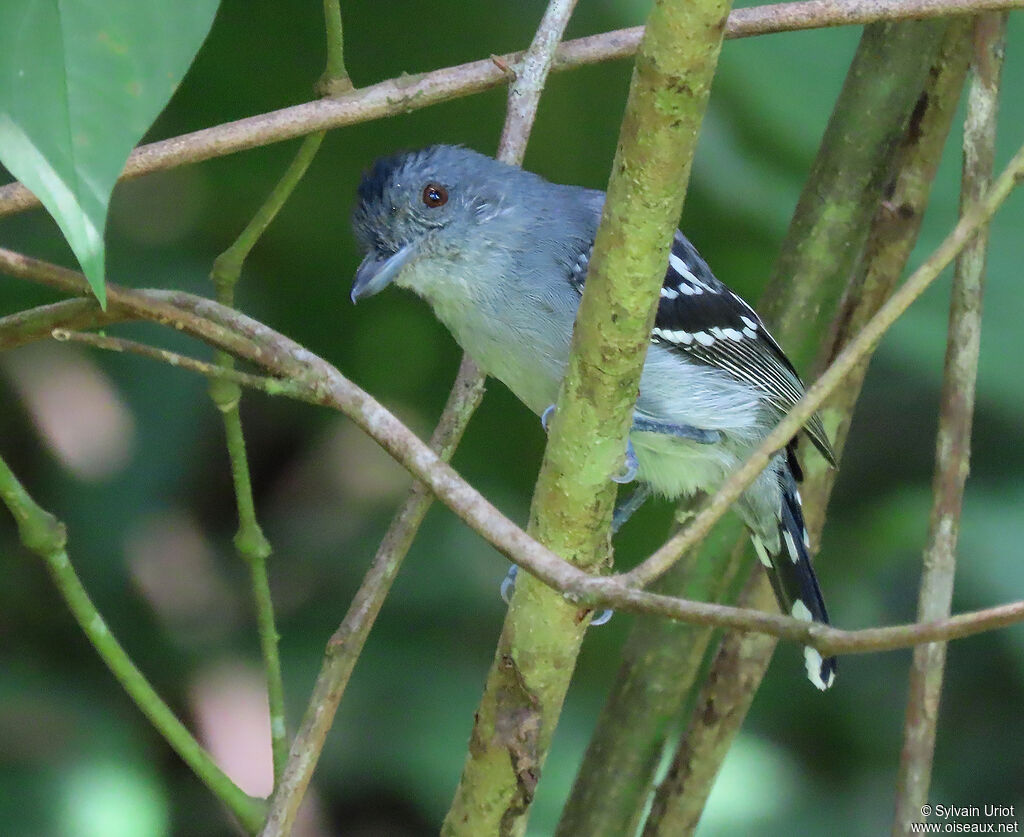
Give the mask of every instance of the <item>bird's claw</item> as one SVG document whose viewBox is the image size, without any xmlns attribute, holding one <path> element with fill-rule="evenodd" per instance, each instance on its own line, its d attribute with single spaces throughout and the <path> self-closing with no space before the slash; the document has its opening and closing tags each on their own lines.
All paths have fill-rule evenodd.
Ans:
<svg viewBox="0 0 1024 837">
<path fill-rule="evenodd" d="M 499 592 L 502 599 L 506 604 L 509 604 L 515 588 L 516 579 L 518 572 L 518 566 L 513 563 L 510 567 L 505 577 L 501 583 Z"/>
<path fill-rule="evenodd" d="M 548 433 L 548 426 L 550 418 L 554 411 L 556 406 L 555 404 L 550 404 L 543 412 L 540 418 L 544 431 Z"/>
<path fill-rule="evenodd" d="M 500 586 L 500 594 L 503 601 L 507 604 L 509 604 L 515 588 L 516 580 L 518 573 L 518 566 L 513 564 L 510 567 Z M 592 618 L 590 626 L 599 626 L 608 622 L 611 618 L 614 612 L 612 609 L 606 609 L 593 619 Z"/>
</svg>

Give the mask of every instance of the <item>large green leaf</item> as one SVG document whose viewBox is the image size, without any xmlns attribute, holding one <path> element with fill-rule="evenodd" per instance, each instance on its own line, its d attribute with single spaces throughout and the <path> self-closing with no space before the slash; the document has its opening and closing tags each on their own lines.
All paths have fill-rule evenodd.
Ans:
<svg viewBox="0 0 1024 837">
<path fill-rule="evenodd" d="M 104 233 L 109 196 L 130 152 L 168 101 L 209 31 L 219 0 L 171 2 L 164 0 L 0 0 L 0 161 L 38 197 L 57 222 L 81 264 L 97 297 L 104 302 Z"/>
</svg>

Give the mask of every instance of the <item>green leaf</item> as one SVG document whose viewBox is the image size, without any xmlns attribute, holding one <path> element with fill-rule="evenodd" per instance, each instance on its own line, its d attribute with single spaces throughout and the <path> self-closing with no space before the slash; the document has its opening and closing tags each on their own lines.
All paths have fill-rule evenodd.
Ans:
<svg viewBox="0 0 1024 837">
<path fill-rule="evenodd" d="M 168 101 L 209 31 L 219 0 L 190 0 L 181 3 L 162 0 L 0 0 L 0 162 L 38 197 L 57 222 L 85 272 L 98 299 L 105 305 L 103 237 L 110 194 L 129 154 Z"/>
</svg>

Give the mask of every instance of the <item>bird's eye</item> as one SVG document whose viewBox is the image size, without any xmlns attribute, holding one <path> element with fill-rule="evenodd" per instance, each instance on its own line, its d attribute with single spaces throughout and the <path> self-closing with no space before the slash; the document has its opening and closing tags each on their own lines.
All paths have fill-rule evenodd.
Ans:
<svg viewBox="0 0 1024 837">
<path fill-rule="evenodd" d="M 425 187 L 422 194 L 422 202 L 429 207 L 434 208 L 440 207 L 447 203 L 449 197 L 447 189 L 443 185 L 436 183 L 428 183 Z"/>
</svg>

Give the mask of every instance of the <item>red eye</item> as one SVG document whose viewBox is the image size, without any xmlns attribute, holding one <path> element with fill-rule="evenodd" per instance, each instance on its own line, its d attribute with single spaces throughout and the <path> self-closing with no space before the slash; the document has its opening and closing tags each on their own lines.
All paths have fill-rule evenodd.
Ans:
<svg viewBox="0 0 1024 837">
<path fill-rule="evenodd" d="M 429 207 L 436 208 L 445 205 L 449 198 L 447 190 L 444 186 L 437 183 L 428 183 L 424 189 L 422 195 L 423 203 Z"/>
</svg>

